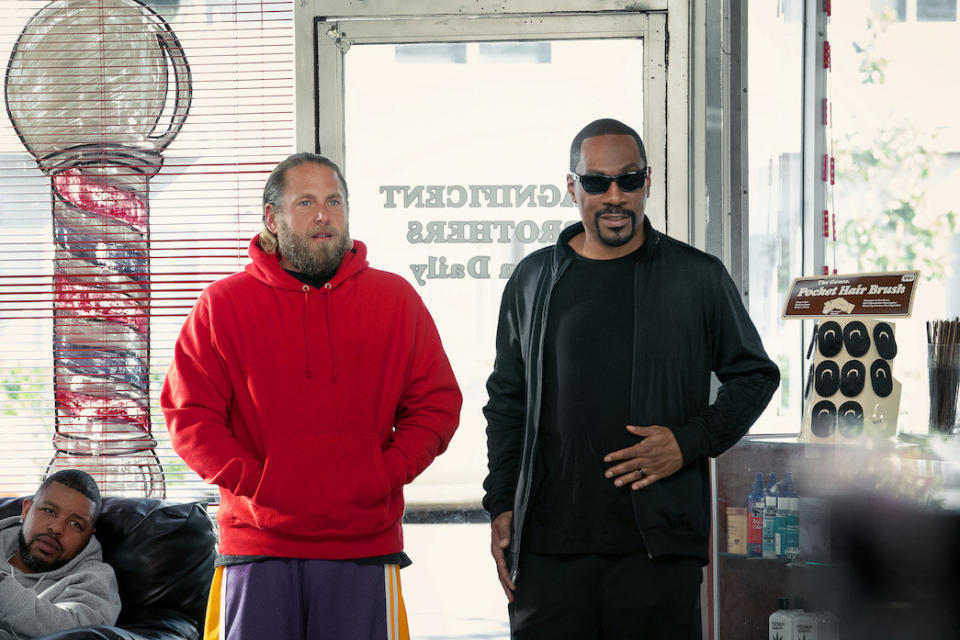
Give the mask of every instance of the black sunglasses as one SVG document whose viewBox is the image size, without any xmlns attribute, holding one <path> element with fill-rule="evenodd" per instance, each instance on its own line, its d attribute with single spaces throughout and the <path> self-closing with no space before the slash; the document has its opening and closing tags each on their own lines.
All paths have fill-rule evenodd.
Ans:
<svg viewBox="0 0 960 640">
<path fill-rule="evenodd" d="M 620 190 L 626 192 L 632 192 L 642 188 L 645 183 L 647 175 L 647 168 L 639 171 L 629 172 L 614 176 L 591 174 L 585 174 L 571 173 L 573 179 L 580 182 L 585 192 L 592 194 L 599 194 L 606 193 L 612 182 L 616 182 Z"/>
</svg>

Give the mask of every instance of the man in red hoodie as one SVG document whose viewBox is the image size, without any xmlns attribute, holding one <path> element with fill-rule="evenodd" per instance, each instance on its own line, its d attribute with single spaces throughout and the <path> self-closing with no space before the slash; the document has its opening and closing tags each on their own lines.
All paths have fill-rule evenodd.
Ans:
<svg viewBox="0 0 960 640">
<path fill-rule="evenodd" d="M 207 638 L 238 640 L 262 638 L 380 640 L 408 637 L 397 569 L 410 563 L 402 549 L 403 486 L 420 474 L 446 447 L 457 425 L 462 397 L 431 316 L 412 287 L 402 277 L 368 267 L 365 245 L 349 238 L 347 185 L 338 166 L 322 156 L 301 152 L 278 164 L 263 189 L 264 229 L 251 241 L 246 269 L 209 286 L 200 297 L 182 329 L 160 399 L 175 450 L 203 479 L 220 487 L 220 557 L 207 617 Z"/>
</svg>

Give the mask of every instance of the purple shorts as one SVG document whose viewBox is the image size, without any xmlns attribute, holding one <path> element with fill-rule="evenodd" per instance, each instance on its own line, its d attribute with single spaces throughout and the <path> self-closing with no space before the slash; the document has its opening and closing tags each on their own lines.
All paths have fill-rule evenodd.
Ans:
<svg viewBox="0 0 960 640">
<path fill-rule="evenodd" d="M 262 640 L 268 638 L 285 640 L 409 640 L 409 632 L 401 591 L 398 565 L 361 564 L 345 560 L 271 559 L 245 564 L 217 567 L 213 579 L 206 617 L 204 640 Z"/>
</svg>

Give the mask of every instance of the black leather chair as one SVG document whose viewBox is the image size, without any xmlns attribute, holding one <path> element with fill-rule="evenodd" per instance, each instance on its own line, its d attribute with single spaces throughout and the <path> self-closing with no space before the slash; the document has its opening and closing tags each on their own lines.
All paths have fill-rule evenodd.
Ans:
<svg viewBox="0 0 960 640">
<path fill-rule="evenodd" d="M 101 514 L 96 523 L 96 535 L 103 548 L 104 560 L 115 569 L 123 608 L 116 626 L 92 626 L 73 629 L 47 636 L 42 640 L 198 640 L 201 636 L 208 595 L 214 567 L 216 538 L 213 522 L 202 505 L 194 503 L 172 504 L 153 499 L 105 497 Z M 20 514 L 23 498 L 0 498 L 0 519 Z"/>
</svg>

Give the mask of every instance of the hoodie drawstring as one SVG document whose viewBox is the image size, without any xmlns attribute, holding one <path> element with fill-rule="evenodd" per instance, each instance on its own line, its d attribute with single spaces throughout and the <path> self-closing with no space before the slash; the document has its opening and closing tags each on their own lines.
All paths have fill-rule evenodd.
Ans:
<svg viewBox="0 0 960 640">
<path fill-rule="evenodd" d="M 312 378 L 312 371 L 310 365 L 309 331 L 308 330 L 309 324 L 308 320 L 309 302 L 309 295 L 310 287 L 304 284 L 302 287 L 304 294 L 304 309 L 303 330 L 305 361 L 305 378 Z"/>
<path fill-rule="evenodd" d="M 334 340 L 332 334 L 332 305 L 333 301 L 332 294 L 332 287 L 329 282 L 324 284 L 324 293 L 326 294 L 327 326 L 328 341 L 330 351 L 331 373 L 331 382 L 336 383 L 338 379 L 334 346 Z"/>
<path fill-rule="evenodd" d="M 330 352 L 331 374 L 331 383 L 336 383 L 338 378 L 332 331 L 332 285 L 329 283 L 325 283 L 322 290 L 324 296 L 326 311 L 326 320 L 328 343 Z M 302 289 L 304 293 L 304 308 L 303 331 L 305 358 L 305 378 L 312 378 L 312 373 L 310 355 L 309 332 L 309 299 L 310 287 L 307 285 L 303 285 Z"/>
</svg>

